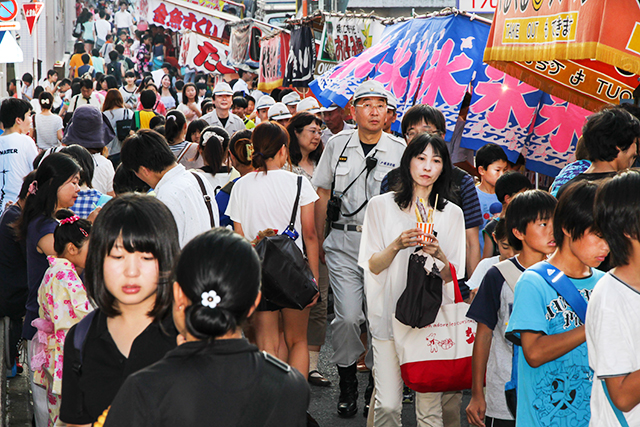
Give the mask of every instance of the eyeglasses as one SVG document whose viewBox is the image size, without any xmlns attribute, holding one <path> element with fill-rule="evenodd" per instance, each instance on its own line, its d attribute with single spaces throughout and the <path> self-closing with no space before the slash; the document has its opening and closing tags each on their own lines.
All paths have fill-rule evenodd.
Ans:
<svg viewBox="0 0 640 427">
<path fill-rule="evenodd" d="M 417 136 L 425 132 L 430 134 L 439 136 L 443 136 L 441 132 L 434 127 L 430 126 L 426 127 L 424 127 L 416 129 L 411 130 L 405 134 L 406 139 L 411 140 Z"/>
<path fill-rule="evenodd" d="M 387 105 L 382 103 L 378 104 L 365 103 L 363 104 L 357 104 L 356 107 L 358 107 L 363 108 L 366 112 L 370 112 L 374 110 L 379 111 L 377 112 L 386 111 L 387 109 Z"/>
<path fill-rule="evenodd" d="M 306 131 L 312 134 L 313 135 L 321 135 L 322 133 L 322 131 L 321 130 L 309 128 L 305 128 L 304 131 Z"/>
</svg>

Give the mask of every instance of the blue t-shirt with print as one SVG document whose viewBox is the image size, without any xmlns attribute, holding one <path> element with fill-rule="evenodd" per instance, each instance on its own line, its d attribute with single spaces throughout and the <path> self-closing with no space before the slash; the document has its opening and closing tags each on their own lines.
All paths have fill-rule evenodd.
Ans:
<svg viewBox="0 0 640 427">
<path fill-rule="evenodd" d="M 532 368 L 527 362 L 519 346 L 518 360 L 517 417 L 516 426 L 588 427 L 590 419 L 590 401 L 593 373 L 589 366 L 586 342 L 581 344 L 570 352 L 537 368 Z M 507 337 L 518 339 L 520 331 L 541 332 L 547 335 L 557 334 L 569 331 L 584 324 L 561 296 L 537 273 L 527 269 L 521 276 L 517 283 L 513 309 L 506 332 Z M 592 276 L 582 279 L 570 279 L 587 302 L 594 287 L 604 273 L 592 268 Z"/>
<path fill-rule="evenodd" d="M 480 204 L 482 217 L 482 223 L 479 228 L 479 239 L 480 243 L 481 251 L 482 252 L 484 245 L 484 239 L 482 231 L 492 217 L 490 210 L 491 205 L 495 203 L 499 203 L 496 193 L 492 194 L 486 193 L 482 191 L 476 186 L 476 190 Z"/>
</svg>

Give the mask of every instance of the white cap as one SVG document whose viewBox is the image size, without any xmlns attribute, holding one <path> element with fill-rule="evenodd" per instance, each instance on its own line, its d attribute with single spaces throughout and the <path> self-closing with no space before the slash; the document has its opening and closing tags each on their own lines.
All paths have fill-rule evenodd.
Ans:
<svg viewBox="0 0 640 427">
<path fill-rule="evenodd" d="M 292 91 L 294 92 L 289 93 L 282 98 L 281 102 L 286 105 L 297 105 L 301 100 L 301 99 L 299 95 L 296 91 Z"/>
<path fill-rule="evenodd" d="M 268 111 L 268 119 L 277 121 L 278 120 L 282 120 L 287 119 L 292 117 L 292 116 L 285 104 L 281 102 L 278 102 L 271 106 Z"/>
<path fill-rule="evenodd" d="M 297 113 L 303 112 L 307 112 L 313 114 L 320 113 L 320 106 L 318 102 L 314 97 L 308 97 L 301 100 L 297 107 Z"/>
<path fill-rule="evenodd" d="M 387 91 L 387 106 L 389 110 L 397 110 L 397 100 L 395 96 L 389 91 Z"/>
<path fill-rule="evenodd" d="M 271 96 L 267 95 L 263 95 L 258 101 L 255 107 L 256 111 L 264 108 L 268 108 L 275 104 L 275 101 Z"/>
<path fill-rule="evenodd" d="M 333 103 L 328 107 L 322 107 L 320 110 L 320 112 L 328 112 L 336 110 L 336 109 L 340 107 L 337 104 Z"/>
<path fill-rule="evenodd" d="M 353 101 L 363 98 L 368 97 L 377 97 L 387 99 L 387 92 L 384 87 L 380 82 L 373 80 L 368 80 L 360 84 L 356 90 L 353 97 Z"/>
<path fill-rule="evenodd" d="M 219 82 L 214 88 L 213 93 L 214 97 L 216 95 L 233 95 L 233 92 L 229 84 L 225 82 Z"/>
</svg>

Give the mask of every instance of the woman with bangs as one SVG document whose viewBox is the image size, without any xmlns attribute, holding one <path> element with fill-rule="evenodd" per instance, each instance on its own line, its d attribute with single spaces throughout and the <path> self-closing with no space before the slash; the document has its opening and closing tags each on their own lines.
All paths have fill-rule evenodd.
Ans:
<svg viewBox="0 0 640 427">
<path fill-rule="evenodd" d="M 86 263 L 85 280 L 88 296 L 97 309 L 70 330 L 65 343 L 60 420 L 69 426 L 90 425 L 108 408 L 126 378 L 131 374 L 160 360 L 168 350 L 175 348 L 177 334 L 170 315 L 171 295 L 170 272 L 179 251 L 177 227 L 169 209 L 161 202 L 152 197 L 129 194 L 112 200 L 105 205 L 95 222 Z"/>
<path fill-rule="evenodd" d="M 399 180 L 396 191 L 373 197 L 369 202 L 364 221 L 358 262 L 365 272 L 364 286 L 374 355 L 375 391 L 374 425 L 401 426 L 401 421 L 403 381 L 392 326 L 397 303 L 406 286 L 409 257 L 420 244 L 423 252 L 433 257 L 443 281 L 443 304 L 453 302 L 454 272 L 458 278 L 464 277 L 465 249 L 464 217 L 462 210 L 451 201 L 451 187 L 452 167 L 445 141 L 438 135 L 421 133 L 409 144 L 402 157 L 399 169 Z M 416 393 L 415 403 L 418 426 L 443 426 L 443 393 Z M 417 226 L 415 198 L 426 200 L 426 209 L 433 208 L 433 234 L 424 233 Z"/>
</svg>

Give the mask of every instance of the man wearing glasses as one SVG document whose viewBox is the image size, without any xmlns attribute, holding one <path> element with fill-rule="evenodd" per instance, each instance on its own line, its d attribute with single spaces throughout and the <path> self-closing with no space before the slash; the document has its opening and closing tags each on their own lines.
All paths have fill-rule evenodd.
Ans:
<svg viewBox="0 0 640 427">
<path fill-rule="evenodd" d="M 321 260 L 326 260 L 330 282 L 334 295 L 335 318 L 332 323 L 332 342 L 335 353 L 331 361 L 337 364 L 340 377 L 340 395 L 338 403 L 338 414 L 342 417 L 353 417 L 357 411 L 357 360 L 366 351 L 360 339 L 360 325 L 366 321 L 363 309 L 364 295 L 363 271 L 357 263 L 362 227 L 367 204 L 370 198 L 379 194 L 381 181 L 388 172 L 398 166 L 406 145 L 402 139 L 383 132 L 387 114 L 387 93 L 382 84 L 375 81 L 366 81 L 356 89 L 353 99 L 352 114 L 357 124 L 358 129 L 344 130 L 330 139 L 327 143 L 312 179 L 320 198 L 315 204 L 317 235 L 325 236 L 325 224 L 327 220 L 329 233 L 320 250 Z"/>
</svg>

